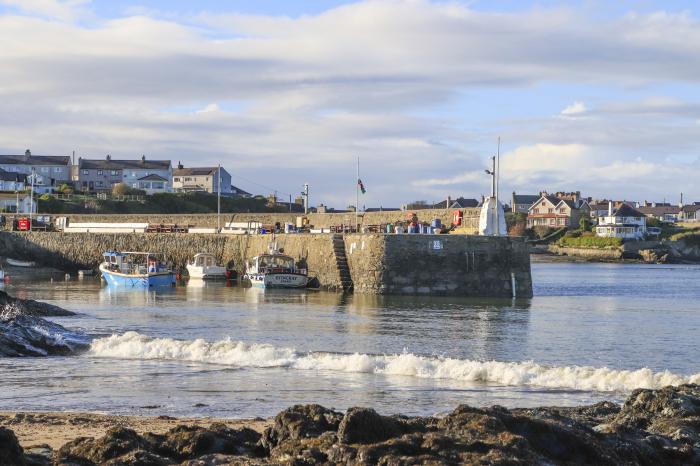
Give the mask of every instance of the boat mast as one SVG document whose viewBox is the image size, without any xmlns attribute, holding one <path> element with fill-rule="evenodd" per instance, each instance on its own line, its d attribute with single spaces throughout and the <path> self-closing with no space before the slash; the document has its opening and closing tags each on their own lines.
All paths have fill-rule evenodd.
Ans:
<svg viewBox="0 0 700 466">
<path fill-rule="evenodd" d="M 357 170 L 356 193 L 355 219 L 356 218 L 355 224 L 356 228 L 356 232 L 359 233 L 359 202 L 360 180 L 360 159 L 357 155 Z"/>
<path fill-rule="evenodd" d="M 498 137 L 497 150 L 495 172 L 494 179 L 495 177 L 495 202 L 496 208 L 496 236 L 500 236 L 500 217 L 499 194 L 500 160 L 500 136 Z"/>
<path fill-rule="evenodd" d="M 221 223 L 220 219 L 221 211 L 221 165 L 219 162 L 217 170 L 217 183 L 218 187 L 217 194 L 217 233 L 221 232 Z"/>
</svg>

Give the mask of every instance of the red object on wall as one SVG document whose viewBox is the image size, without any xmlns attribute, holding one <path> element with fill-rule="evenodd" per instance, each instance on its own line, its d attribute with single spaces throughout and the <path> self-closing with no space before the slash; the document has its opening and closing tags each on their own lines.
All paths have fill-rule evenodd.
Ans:
<svg viewBox="0 0 700 466">
<path fill-rule="evenodd" d="M 453 214 L 453 225 L 458 226 L 462 224 L 463 217 L 463 213 L 459 210 L 455 210 Z"/>
<path fill-rule="evenodd" d="M 25 218 L 19 218 L 17 222 L 17 227 L 19 231 L 29 231 L 30 229 L 30 222 L 29 218 L 23 217 Z"/>
</svg>

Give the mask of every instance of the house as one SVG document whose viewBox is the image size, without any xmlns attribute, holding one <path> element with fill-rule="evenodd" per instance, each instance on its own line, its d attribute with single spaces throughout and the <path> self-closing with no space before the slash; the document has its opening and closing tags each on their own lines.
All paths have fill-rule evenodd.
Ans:
<svg viewBox="0 0 700 466">
<path fill-rule="evenodd" d="M 590 214 L 590 207 L 586 201 L 580 199 L 576 200 L 564 199 L 543 193 L 539 199 L 528 209 L 527 225 L 529 229 L 538 226 L 554 228 L 578 228 L 582 217 L 588 217 Z"/>
<path fill-rule="evenodd" d="M 221 179 L 221 193 L 227 195 L 232 194 L 231 176 L 224 168 L 216 167 L 185 167 L 179 163 L 177 167 L 173 170 L 172 187 L 175 192 L 198 192 L 219 193 L 219 176 Z"/>
<path fill-rule="evenodd" d="M 0 155 L 0 169 L 4 170 L 10 173 L 16 173 L 26 175 L 32 175 L 34 182 L 34 188 L 36 193 L 46 193 L 51 192 L 58 186 L 71 181 L 71 166 L 70 157 L 66 156 L 57 156 L 33 155 L 30 150 L 26 150 L 24 155 Z M 26 183 L 30 183 L 29 179 Z"/>
<path fill-rule="evenodd" d="M 7 213 L 29 213 L 31 209 L 35 214 L 37 211 L 37 203 L 32 201 L 31 196 L 29 192 L 23 191 L 25 192 L 18 192 L 14 193 L 6 192 L 0 192 L 0 212 Z"/>
<path fill-rule="evenodd" d="M 108 192 L 112 190 L 113 186 L 119 183 L 124 183 L 131 188 L 146 190 L 147 194 L 171 191 L 172 168 L 170 160 L 149 160 L 144 156 L 139 159 L 113 159 L 108 154 L 105 159 L 88 159 L 80 158 L 74 170 L 74 181 L 77 189 L 86 192 Z"/>
<path fill-rule="evenodd" d="M 402 206 L 400 210 L 407 211 L 430 209 L 442 209 L 446 208 L 451 209 L 478 208 L 480 204 L 477 199 L 460 197 L 453 200 L 449 195 L 445 200 L 434 203 L 429 203 L 425 201 L 416 201 Z"/>
<path fill-rule="evenodd" d="M 667 223 L 675 223 L 678 221 L 681 211 L 681 207 L 669 205 L 653 205 L 651 206 L 643 206 L 637 207 L 637 210 L 642 213 L 648 218 L 654 218 Z"/>
<path fill-rule="evenodd" d="M 514 192 L 512 194 L 511 207 L 512 213 L 528 213 L 530 207 L 536 202 L 540 199 L 541 195 L 519 195 Z"/>
<path fill-rule="evenodd" d="M 231 194 L 233 197 L 246 198 L 250 198 L 254 196 L 250 193 L 245 191 L 235 186 L 231 185 Z"/>
<path fill-rule="evenodd" d="M 613 203 L 610 201 L 607 216 L 600 217 L 599 223 L 596 227 L 596 236 L 626 239 L 639 240 L 644 239 L 646 232 L 646 218 L 643 213 L 627 204 L 623 204 L 618 208 L 613 210 Z"/>
<path fill-rule="evenodd" d="M 696 222 L 700 221 L 700 203 L 696 202 L 690 205 L 684 205 L 681 209 L 678 218 L 679 221 L 684 222 Z"/>
<path fill-rule="evenodd" d="M 26 189 L 27 183 L 27 175 L 18 173 L 8 172 L 0 168 L 0 191 L 22 191 Z"/>
</svg>

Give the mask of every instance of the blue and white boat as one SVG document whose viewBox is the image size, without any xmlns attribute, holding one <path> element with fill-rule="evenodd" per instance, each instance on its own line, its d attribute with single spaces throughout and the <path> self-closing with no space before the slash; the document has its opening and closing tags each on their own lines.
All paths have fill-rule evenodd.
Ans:
<svg viewBox="0 0 700 466">
<path fill-rule="evenodd" d="M 99 269 L 104 280 L 111 286 L 123 288 L 140 288 L 168 287 L 176 285 L 176 274 L 157 259 L 157 254 L 146 252 L 120 252 L 108 251 L 103 254 L 104 262 L 100 264 Z"/>
</svg>

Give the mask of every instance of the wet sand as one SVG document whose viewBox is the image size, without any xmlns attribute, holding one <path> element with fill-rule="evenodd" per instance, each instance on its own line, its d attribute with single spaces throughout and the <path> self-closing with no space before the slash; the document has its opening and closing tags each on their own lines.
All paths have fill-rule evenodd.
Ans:
<svg viewBox="0 0 700 466">
<path fill-rule="evenodd" d="M 110 427 L 121 426 L 130 428 L 141 434 L 148 432 L 155 433 L 163 433 L 176 426 L 183 424 L 194 426 L 208 427 L 215 422 L 223 423 L 232 428 L 248 427 L 257 431 L 261 432 L 271 424 L 271 420 L 258 419 L 240 420 L 205 418 L 176 418 L 165 416 L 150 417 L 146 416 L 126 416 L 89 413 L 0 412 L 0 426 L 6 427 L 14 431 L 21 445 L 25 448 L 33 446 L 46 444 L 55 449 L 78 437 L 102 437 Z"/>
</svg>

